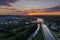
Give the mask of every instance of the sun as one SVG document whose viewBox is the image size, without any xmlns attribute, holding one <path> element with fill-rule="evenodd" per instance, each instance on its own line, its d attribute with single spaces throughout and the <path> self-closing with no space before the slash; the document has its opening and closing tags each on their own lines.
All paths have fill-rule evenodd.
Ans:
<svg viewBox="0 0 60 40">
<path fill-rule="evenodd" d="M 40 15 L 42 13 L 36 12 L 35 12 L 28 13 L 28 16 Z"/>
<path fill-rule="evenodd" d="M 28 13 L 29 17 L 30 16 L 34 15 L 34 13 Z"/>
</svg>

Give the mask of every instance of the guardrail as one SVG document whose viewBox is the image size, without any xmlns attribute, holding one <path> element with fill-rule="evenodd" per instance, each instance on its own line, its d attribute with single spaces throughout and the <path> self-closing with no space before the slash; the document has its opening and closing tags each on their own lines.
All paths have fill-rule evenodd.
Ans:
<svg viewBox="0 0 60 40">
<path fill-rule="evenodd" d="M 58 39 L 54 33 L 51 29 L 49 29 L 51 33 L 52 33 L 56 40 L 58 40 Z M 49 27 L 48 26 L 48 28 L 49 28 Z"/>
</svg>

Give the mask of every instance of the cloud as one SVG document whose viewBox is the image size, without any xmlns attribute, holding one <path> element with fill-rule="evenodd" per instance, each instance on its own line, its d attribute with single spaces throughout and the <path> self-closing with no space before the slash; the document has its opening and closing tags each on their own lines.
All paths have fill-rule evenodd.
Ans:
<svg viewBox="0 0 60 40">
<path fill-rule="evenodd" d="M 60 5 L 50 8 L 46 9 L 46 12 L 49 12 L 60 11 Z"/>
<path fill-rule="evenodd" d="M 11 6 L 10 2 L 11 3 L 13 3 L 19 0 L 0 0 L 0 7 L 2 5 L 7 6 Z"/>
</svg>

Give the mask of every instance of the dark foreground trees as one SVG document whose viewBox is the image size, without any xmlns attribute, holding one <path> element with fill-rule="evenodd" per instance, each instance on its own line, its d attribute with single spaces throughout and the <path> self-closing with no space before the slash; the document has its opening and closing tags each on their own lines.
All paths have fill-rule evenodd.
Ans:
<svg viewBox="0 0 60 40">
<path fill-rule="evenodd" d="M 6 24 L 1 25 L 0 23 L 0 40 L 26 40 L 37 28 L 37 24 L 31 24 L 25 25 L 27 24 L 24 25 L 23 23 L 23 26 L 18 24 L 16 25 L 12 24 L 8 24 L 4 25 Z"/>
</svg>

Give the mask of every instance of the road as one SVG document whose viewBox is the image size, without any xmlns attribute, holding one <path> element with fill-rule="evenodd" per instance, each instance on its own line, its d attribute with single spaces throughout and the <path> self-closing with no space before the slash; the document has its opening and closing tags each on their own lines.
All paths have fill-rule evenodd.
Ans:
<svg viewBox="0 0 60 40">
<path fill-rule="evenodd" d="M 48 28 L 47 25 L 46 25 L 42 23 L 42 30 L 45 37 L 45 40 L 57 40 L 55 38 Z M 36 30 L 27 40 L 32 40 L 32 37 L 36 37 L 35 36 L 38 32 L 40 28 L 40 24 L 37 24 L 37 26 L 38 26 Z"/>
<path fill-rule="evenodd" d="M 54 36 L 52 34 L 48 28 L 47 25 L 43 24 L 42 25 L 42 29 L 45 36 L 45 39 L 48 40 L 56 40 Z"/>
</svg>

